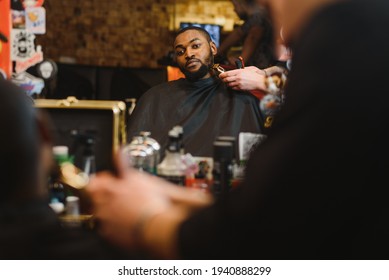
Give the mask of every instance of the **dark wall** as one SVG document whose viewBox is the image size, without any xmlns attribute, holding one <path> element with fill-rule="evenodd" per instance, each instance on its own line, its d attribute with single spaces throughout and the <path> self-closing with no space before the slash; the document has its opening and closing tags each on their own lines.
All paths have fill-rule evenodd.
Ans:
<svg viewBox="0 0 389 280">
<path fill-rule="evenodd" d="M 75 96 L 79 99 L 117 100 L 124 100 L 127 98 L 137 98 L 151 87 L 167 80 L 167 75 L 166 68 L 149 69 L 143 68 L 137 68 L 92 66 L 72 64 L 66 64 L 58 63 L 58 74 L 56 82 L 47 98 L 62 99 L 71 96 Z"/>
</svg>

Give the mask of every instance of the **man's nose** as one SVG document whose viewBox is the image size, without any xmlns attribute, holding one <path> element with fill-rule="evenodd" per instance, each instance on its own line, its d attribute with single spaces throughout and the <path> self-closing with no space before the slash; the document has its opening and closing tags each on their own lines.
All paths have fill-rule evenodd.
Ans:
<svg viewBox="0 0 389 280">
<path fill-rule="evenodd" d="M 188 60 L 195 57 L 194 56 L 194 55 L 192 50 L 188 49 L 186 51 L 186 59 Z"/>
</svg>

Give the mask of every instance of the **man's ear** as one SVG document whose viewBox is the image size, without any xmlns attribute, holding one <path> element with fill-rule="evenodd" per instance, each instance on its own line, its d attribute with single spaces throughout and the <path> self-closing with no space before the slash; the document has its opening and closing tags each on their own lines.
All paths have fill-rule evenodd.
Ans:
<svg viewBox="0 0 389 280">
<path fill-rule="evenodd" d="M 210 45 L 212 54 L 214 57 L 217 53 L 217 48 L 216 44 L 212 41 L 211 40 Z"/>
</svg>

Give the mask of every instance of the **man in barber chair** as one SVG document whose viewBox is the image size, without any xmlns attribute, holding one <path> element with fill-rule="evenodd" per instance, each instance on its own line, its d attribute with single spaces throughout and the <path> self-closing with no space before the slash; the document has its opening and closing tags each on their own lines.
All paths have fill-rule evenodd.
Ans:
<svg viewBox="0 0 389 280">
<path fill-rule="evenodd" d="M 134 111 L 130 117 L 128 125 L 128 135 L 130 139 L 141 131 L 151 131 L 151 137 L 157 140 L 163 147 L 167 146 L 168 132 L 173 126 L 178 125 L 182 126 L 184 130 L 183 139 L 186 151 L 194 156 L 204 156 L 213 157 L 213 142 L 217 136 L 225 135 L 238 137 L 240 132 L 262 133 L 262 122 L 257 99 L 248 92 L 232 90 L 218 78 L 217 74 L 213 72 L 214 58 L 217 52 L 217 47 L 206 30 L 195 26 L 190 26 L 179 31 L 174 42 L 174 50 L 177 63 L 185 78 L 167 82 L 153 87 L 141 96 Z"/>
</svg>

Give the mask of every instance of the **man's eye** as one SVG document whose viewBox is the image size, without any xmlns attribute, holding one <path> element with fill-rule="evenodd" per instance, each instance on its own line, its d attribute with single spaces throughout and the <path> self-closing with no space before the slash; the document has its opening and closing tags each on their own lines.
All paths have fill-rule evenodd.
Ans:
<svg viewBox="0 0 389 280">
<path fill-rule="evenodd" d="M 200 44 L 194 44 L 192 47 L 192 48 L 197 49 L 200 47 Z"/>
<path fill-rule="evenodd" d="M 185 53 L 184 50 L 179 50 L 181 51 L 176 51 L 176 55 L 179 56 L 181 56 Z"/>
</svg>

